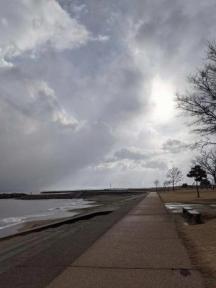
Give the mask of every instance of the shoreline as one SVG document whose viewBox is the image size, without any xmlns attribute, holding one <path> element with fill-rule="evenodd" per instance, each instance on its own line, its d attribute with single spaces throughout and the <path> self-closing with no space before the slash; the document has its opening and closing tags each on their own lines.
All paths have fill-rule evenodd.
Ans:
<svg viewBox="0 0 216 288">
<path fill-rule="evenodd" d="M 138 195 L 142 193 L 146 193 L 149 189 L 142 188 L 138 188 L 122 189 L 112 188 L 114 189 L 94 189 L 84 190 L 62 191 L 48 191 L 40 192 L 35 194 L 23 193 L 0 193 L 0 200 L 3 199 L 7 199 L 28 200 L 40 200 L 61 199 L 74 199 L 83 198 L 83 199 L 87 198 L 96 197 L 101 195 L 112 196 L 118 196 L 136 194 Z"/>
<path fill-rule="evenodd" d="M 93 212 L 97 207 L 98 209 L 99 205 L 96 205 L 91 207 L 78 209 L 72 210 L 68 210 L 68 212 L 74 213 L 70 215 L 72 216 L 46 219 L 39 220 L 41 219 L 37 219 L 30 221 L 23 222 L 21 227 L 17 229 L 17 232 L 24 232 L 28 230 L 41 227 L 41 226 L 53 224 L 57 222 L 63 222 L 74 218 L 75 217 L 83 216 L 84 214 L 92 211 Z M 100 206 L 101 208 L 101 205 Z"/>
<path fill-rule="evenodd" d="M 23 225 L 21 227 L 17 229 L 18 234 L 20 232 L 24 232 L 28 230 L 40 227 L 46 225 L 52 224 L 57 222 L 58 221 L 66 221 L 72 218 L 74 216 L 70 217 L 61 218 L 51 219 L 37 220 L 29 221 L 25 222 L 19 225 Z M 76 216 L 80 214 L 75 214 L 77 215 L 73 215 Z"/>
<path fill-rule="evenodd" d="M 77 219 L 72 222 L 67 222 L 67 227 L 61 226 L 63 227 L 53 226 L 50 232 L 43 230 L 38 230 L 37 234 L 33 233 L 23 234 L 21 236 L 5 239 L 5 241 L 0 241 L 0 254 L 4 254 L 4 259 L 0 259 L 0 271 L 1 275 L 0 280 L 0 287 L 9 288 L 16 286 L 20 283 L 20 287 L 47 287 L 49 283 L 64 271 L 65 267 L 69 265 L 89 248 L 99 238 L 118 221 L 132 209 L 145 195 L 138 198 L 133 198 L 129 201 L 125 201 L 124 205 L 120 205 L 113 213 L 95 214 L 90 217 L 74 217 Z M 5 251 L 7 251 L 7 255 L 5 256 Z"/>
<path fill-rule="evenodd" d="M 14 237 L 17 235 L 31 233 L 31 232 L 49 228 L 53 225 L 61 225 L 64 223 L 68 223 L 72 221 L 78 221 L 77 219 L 83 220 L 87 217 L 93 217 L 94 214 L 99 214 L 108 213 L 108 211 L 113 211 L 119 208 L 130 200 L 139 198 L 143 194 L 139 193 L 138 196 L 135 192 L 133 195 L 124 193 L 119 195 L 114 194 L 104 195 L 105 194 L 97 195 L 91 197 L 83 199 L 89 201 L 94 201 L 95 205 L 90 207 L 68 210 L 68 212 L 71 212 L 71 215 L 66 215 L 62 217 L 57 218 L 41 219 L 36 219 L 20 223 L 19 223 L 8 228 L 2 229 L 2 234 L 0 230 L 0 241 L 7 238 Z"/>
</svg>

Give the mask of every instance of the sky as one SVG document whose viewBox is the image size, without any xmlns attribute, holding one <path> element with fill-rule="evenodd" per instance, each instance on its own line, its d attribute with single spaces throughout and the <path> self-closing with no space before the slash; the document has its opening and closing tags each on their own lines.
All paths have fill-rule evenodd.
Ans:
<svg viewBox="0 0 216 288">
<path fill-rule="evenodd" d="M 0 4 L 0 191 L 38 191 L 50 189 L 103 188 L 114 187 L 152 187 L 155 179 L 159 179 L 161 185 L 166 179 L 167 170 L 176 165 L 186 175 L 196 152 L 189 149 L 196 137 L 187 126 L 187 121 L 176 109 L 175 96 L 177 92 L 182 93 L 188 89 L 187 76 L 195 72 L 205 61 L 207 42 L 216 40 L 216 9 L 215 0 L 93 0 L 2 0 Z"/>
</svg>

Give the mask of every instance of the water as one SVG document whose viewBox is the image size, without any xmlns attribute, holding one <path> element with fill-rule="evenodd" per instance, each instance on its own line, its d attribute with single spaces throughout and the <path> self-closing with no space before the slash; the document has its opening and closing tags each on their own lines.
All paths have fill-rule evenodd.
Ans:
<svg viewBox="0 0 216 288">
<path fill-rule="evenodd" d="M 20 225 L 30 221 L 44 220 L 53 219 L 58 219 L 67 217 L 71 217 L 79 214 L 78 209 L 82 209 L 97 206 L 95 202 L 82 199 L 60 199 L 38 200 L 27 200 L 5 199 L 0 199 L 0 237 L 16 232 Z"/>
</svg>

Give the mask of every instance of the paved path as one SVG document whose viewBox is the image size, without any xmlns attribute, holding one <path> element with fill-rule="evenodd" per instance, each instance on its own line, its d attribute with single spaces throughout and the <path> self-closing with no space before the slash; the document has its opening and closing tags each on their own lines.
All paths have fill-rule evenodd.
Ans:
<svg viewBox="0 0 216 288">
<path fill-rule="evenodd" d="M 59 275 L 73 262 L 89 248 L 96 240 L 116 223 L 143 199 L 147 195 L 142 193 L 139 195 L 133 195 L 120 203 L 116 199 L 116 210 L 109 214 L 92 217 L 88 219 L 83 219 L 74 223 L 68 223 L 57 227 L 53 227 L 39 232 L 35 232 L 27 235 L 22 235 L 4 241 L 0 241 L 0 288 L 44 288 L 54 279 Z"/>
<path fill-rule="evenodd" d="M 194 269 L 191 264 L 186 250 L 178 236 L 175 226 L 156 193 L 151 193 L 143 200 L 123 218 L 113 226 L 88 249 L 78 258 L 67 267 L 64 272 L 51 282 L 47 288 L 69 288 L 73 287 L 80 288 L 142 288 L 147 287 L 174 288 L 199 288 L 204 287 L 199 272 Z"/>
</svg>

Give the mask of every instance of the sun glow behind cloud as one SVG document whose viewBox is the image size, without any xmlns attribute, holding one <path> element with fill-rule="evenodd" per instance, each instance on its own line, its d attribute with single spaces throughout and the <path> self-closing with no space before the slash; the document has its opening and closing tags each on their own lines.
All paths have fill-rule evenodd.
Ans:
<svg viewBox="0 0 216 288">
<path fill-rule="evenodd" d="M 151 100 L 153 108 L 152 117 L 153 121 L 157 123 L 165 123 L 171 120 L 175 114 L 175 105 L 174 101 L 175 91 L 173 84 L 170 82 L 162 80 L 159 76 L 157 76 L 153 79 L 152 83 L 151 94 Z"/>
<path fill-rule="evenodd" d="M 191 152 L 177 153 L 181 143 L 191 143 L 195 137 L 188 133 L 183 119 L 176 117 L 175 100 L 175 92 L 184 93 L 186 86 L 186 76 L 194 71 L 199 64 L 204 54 L 205 39 L 214 39 L 216 26 L 215 19 L 216 6 L 213 0 L 202 1 L 172 0 L 159 1 L 155 0 L 116 1 L 94 0 L 89 1 L 73 0 L 24 0 L 20 1 L 0 1 L 0 69 L 0 136 L 1 142 L 0 191 L 22 191 L 52 189 L 67 189 L 88 187 L 107 187 L 108 182 L 117 187 L 152 186 L 156 176 L 162 184 L 166 174 L 165 168 L 174 165 L 182 169 L 190 166 Z M 118 151 L 129 151 L 126 159 L 110 162 L 105 161 L 108 157 L 112 160 Z M 142 156 L 149 153 L 149 160 Z"/>
</svg>

